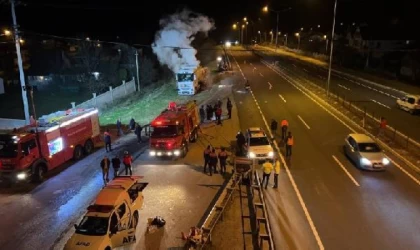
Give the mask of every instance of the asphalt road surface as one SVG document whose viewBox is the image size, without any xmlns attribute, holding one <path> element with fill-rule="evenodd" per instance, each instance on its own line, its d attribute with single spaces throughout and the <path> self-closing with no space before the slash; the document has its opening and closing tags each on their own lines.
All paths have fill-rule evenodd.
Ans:
<svg viewBox="0 0 420 250">
<path fill-rule="evenodd" d="M 388 124 L 402 133 L 419 142 L 420 142 L 420 134 L 418 130 L 420 126 L 420 115 L 412 115 L 407 112 L 400 109 L 396 106 L 396 99 L 404 96 L 400 93 L 392 90 L 388 90 L 370 85 L 332 72 L 330 84 L 330 91 L 341 96 L 345 96 L 345 99 L 353 101 L 360 107 L 366 107 L 367 111 L 378 119 L 382 116 L 388 120 Z M 308 80 L 324 88 L 326 87 L 327 69 L 318 66 L 276 54 L 270 51 L 266 51 L 263 53 L 269 59 L 273 61 L 278 61 L 280 66 L 286 69 L 291 76 L 298 80 Z"/>
<path fill-rule="evenodd" d="M 254 126 L 260 126 L 267 130 L 266 125 L 261 116 L 260 110 L 269 124 L 272 118 L 278 121 L 284 118 L 288 119 L 295 143 L 292 158 L 287 167 L 282 167 L 279 190 L 267 189 L 266 198 L 275 244 L 278 249 L 420 249 L 420 223 L 416 223 L 420 215 L 420 193 L 418 177 L 401 163 L 397 161 L 382 172 L 367 172 L 357 169 L 344 155 L 342 151 L 345 136 L 352 131 L 274 72 L 261 63 L 259 58 L 248 52 L 231 51 L 244 75 L 248 79 L 260 108 L 258 109 L 251 94 L 238 89 L 235 96 L 242 129 Z M 416 177 L 417 182 L 410 179 L 406 173 L 410 173 Z M 270 178 L 270 186 L 274 183 Z"/>
</svg>

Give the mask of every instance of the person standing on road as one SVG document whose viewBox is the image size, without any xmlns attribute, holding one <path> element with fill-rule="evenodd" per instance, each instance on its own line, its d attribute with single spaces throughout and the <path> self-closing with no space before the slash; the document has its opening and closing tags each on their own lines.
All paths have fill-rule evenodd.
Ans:
<svg viewBox="0 0 420 250">
<path fill-rule="evenodd" d="M 264 181 L 266 182 L 265 185 L 265 189 L 267 189 L 268 184 L 270 175 L 273 170 L 273 166 L 271 162 L 270 162 L 267 158 L 265 162 L 262 166 L 263 174 L 263 179 L 261 185 L 262 186 L 264 186 Z"/>
<path fill-rule="evenodd" d="M 283 142 L 284 141 L 286 136 L 289 124 L 287 120 L 285 119 L 284 118 L 281 122 L 282 138 Z"/>
<path fill-rule="evenodd" d="M 118 173 L 120 168 L 121 162 L 117 154 L 112 158 L 112 160 L 111 161 L 114 172 L 114 178 L 118 176 Z"/>
<path fill-rule="evenodd" d="M 278 158 L 275 159 L 274 168 L 274 184 L 273 188 L 278 188 L 278 177 L 280 173 L 280 162 Z"/>
<path fill-rule="evenodd" d="M 129 171 L 131 177 L 132 173 L 132 160 L 133 162 L 132 156 L 127 152 L 129 151 L 125 151 L 124 154 L 123 159 L 123 163 L 125 167 L 125 175 L 129 175 L 128 174 Z"/>
<path fill-rule="evenodd" d="M 226 172 L 226 166 L 227 158 L 228 156 L 226 151 L 224 147 L 223 148 L 222 146 L 221 151 L 218 156 L 219 159 L 220 169 L 221 174 L 225 174 Z"/>
<path fill-rule="evenodd" d="M 210 121 L 211 121 L 212 111 L 212 109 L 210 105 L 208 103 L 206 107 L 206 112 L 207 120 Z"/>
<path fill-rule="evenodd" d="M 377 137 L 380 137 L 384 135 L 386 127 L 387 127 L 387 120 L 383 117 L 381 117 L 380 121 L 378 134 Z"/>
<path fill-rule="evenodd" d="M 218 107 L 217 105 L 216 112 L 217 125 L 222 125 L 221 119 L 222 113 L 222 109 L 219 105 Z"/>
<path fill-rule="evenodd" d="M 117 136 L 121 136 L 125 134 L 123 133 L 122 129 L 122 125 L 120 117 L 117 121 L 116 125 L 117 127 Z"/>
<path fill-rule="evenodd" d="M 109 129 L 107 129 L 104 133 L 104 139 L 106 152 L 112 151 L 111 144 L 111 136 L 109 132 Z"/>
<path fill-rule="evenodd" d="M 103 159 L 101 160 L 100 164 L 102 171 L 103 178 L 105 186 L 109 181 L 109 173 L 110 163 L 111 163 L 108 157 L 105 155 Z"/>
<path fill-rule="evenodd" d="M 218 158 L 217 160 L 217 155 L 214 148 L 213 147 L 212 151 L 209 156 L 209 162 L 210 176 L 212 176 L 212 170 L 214 170 L 214 173 L 217 173 L 217 169 L 216 169 Z"/>
<path fill-rule="evenodd" d="M 274 119 L 272 119 L 271 126 L 270 126 L 273 136 L 277 135 L 276 134 L 277 128 L 278 128 L 278 124 L 276 120 Z"/>
<path fill-rule="evenodd" d="M 134 119 L 135 118 L 131 118 L 129 124 L 129 130 L 133 131 L 134 129 L 135 131 L 135 127 L 136 123 Z"/>
<path fill-rule="evenodd" d="M 206 113 L 205 115 L 204 105 L 202 105 L 199 110 L 200 119 L 200 123 L 204 123 L 205 119 L 205 117 Z"/>
<path fill-rule="evenodd" d="M 211 147 L 209 144 L 206 149 L 205 149 L 203 154 L 204 158 L 204 173 L 208 172 L 207 171 L 207 167 L 208 165 L 210 169 L 210 161 L 209 163 L 210 159 Z"/>
<path fill-rule="evenodd" d="M 231 101 L 229 97 L 227 100 L 227 105 L 226 105 L 228 113 L 228 119 L 231 119 L 232 108 L 233 106 Z"/>
<path fill-rule="evenodd" d="M 294 144 L 294 139 L 291 133 L 292 132 L 288 132 L 288 135 L 286 139 L 286 157 L 291 157 L 292 153 L 292 148 Z"/>
<path fill-rule="evenodd" d="M 239 149 L 239 155 L 242 156 L 244 155 L 244 146 L 246 141 L 244 135 L 239 131 L 236 137 L 237 141 L 237 146 Z"/>
<path fill-rule="evenodd" d="M 135 129 L 134 132 L 135 133 L 137 137 L 138 143 L 141 143 L 142 141 L 141 132 L 142 134 L 142 127 L 138 124 L 140 123 L 136 123 Z"/>
</svg>

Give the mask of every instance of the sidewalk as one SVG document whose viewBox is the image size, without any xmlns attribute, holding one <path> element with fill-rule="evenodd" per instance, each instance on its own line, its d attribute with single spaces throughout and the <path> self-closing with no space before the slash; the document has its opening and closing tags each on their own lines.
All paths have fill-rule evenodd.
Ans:
<svg viewBox="0 0 420 250">
<path fill-rule="evenodd" d="M 356 80 L 363 81 L 369 84 L 388 89 L 404 94 L 408 93 L 413 94 L 420 94 L 420 87 L 415 85 L 396 80 L 388 79 L 368 73 L 345 68 L 333 64 L 333 71 L 338 74 L 345 76 L 354 78 Z M 328 69 L 328 63 L 320 59 L 301 54 L 297 52 L 283 47 L 279 47 L 276 52 L 276 53 L 302 61 L 316 65 L 325 69 Z M 255 48 L 264 48 L 274 52 L 274 48 L 270 46 L 258 46 Z"/>
</svg>

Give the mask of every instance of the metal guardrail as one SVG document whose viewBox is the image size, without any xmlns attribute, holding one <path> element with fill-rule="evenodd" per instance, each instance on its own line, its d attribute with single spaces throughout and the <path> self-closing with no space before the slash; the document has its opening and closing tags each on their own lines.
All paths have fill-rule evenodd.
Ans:
<svg viewBox="0 0 420 250">
<path fill-rule="evenodd" d="M 264 199 L 263 188 L 261 185 L 260 179 L 256 171 L 254 171 L 253 185 L 251 190 L 253 198 L 252 202 L 255 215 L 257 228 L 256 228 L 258 236 L 258 245 L 260 250 L 274 250 L 275 248 L 272 237 L 271 229 L 270 225 L 269 218 Z"/>
</svg>

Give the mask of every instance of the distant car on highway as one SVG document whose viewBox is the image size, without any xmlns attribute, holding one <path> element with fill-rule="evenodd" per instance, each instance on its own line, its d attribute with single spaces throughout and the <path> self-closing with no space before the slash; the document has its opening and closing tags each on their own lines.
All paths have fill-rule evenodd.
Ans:
<svg viewBox="0 0 420 250">
<path fill-rule="evenodd" d="M 260 160 L 271 159 L 274 157 L 274 152 L 269 139 L 266 134 L 261 128 L 257 127 L 252 127 L 247 130 L 246 134 L 247 152 L 247 156 L 252 159 L 256 159 Z"/>
<path fill-rule="evenodd" d="M 383 171 L 390 161 L 385 155 L 383 151 L 375 141 L 370 137 L 364 134 L 349 134 L 345 140 L 344 148 L 344 152 L 348 158 L 356 164 L 360 168 L 368 170 L 377 171 Z"/>
<path fill-rule="evenodd" d="M 420 113 L 420 95 L 406 95 L 405 97 L 397 99 L 397 101 L 396 102 L 398 107 L 403 110 L 407 111 L 411 114 L 413 114 Z"/>
</svg>

